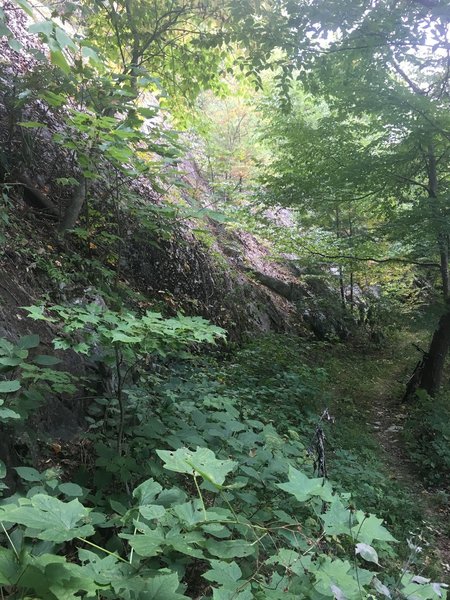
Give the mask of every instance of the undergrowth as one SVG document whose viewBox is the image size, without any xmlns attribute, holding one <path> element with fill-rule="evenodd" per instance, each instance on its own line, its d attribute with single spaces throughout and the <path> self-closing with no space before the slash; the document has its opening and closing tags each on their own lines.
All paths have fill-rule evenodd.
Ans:
<svg viewBox="0 0 450 600">
<path fill-rule="evenodd" d="M 421 507 L 411 500 L 409 491 L 389 478 L 378 443 L 373 434 L 368 403 L 382 400 L 382 395 L 395 392 L 387 388 L 402 387 L 391 380 L 392 370 L 385 367 L 389 357 L 383 362 L 380 349 L 373 350 L 374 354 L 362 358 L 357 349 L 353 352 L 350 346 L 301 340 L 284 336 L 270 336 L 256 342 L 237 354 L 235 364 L 228 368 L 228 374 L 233 373 L 231 386 L 238 386 L 241 396 L 246 398 L 244 404 L 255 408 L 274 422 L 282 432 L 295 432 L 312 446 L 318 419 L 326 408 L 332 418 L 324 421 L 328 470 L 328 475 L 338 489 L 351 491 L 354 503 L 383 516 L 396 535 L 403 539 L 420 529 Z M 385 388 L 378 379 L 374 381 L 382 372 Z M 384 351 L 388 354 L 391 350 L 388 346 Z"/>
<path fill-rule="evenodd" d="M 404 434 L 405 440 L 412 458 L 417 465 L 424 480 L 433 486 L 443 489 L 450 487 L 450 410 L 449 393 L 445 391 L 433 399 L 424 394 L 420 394 L 420 400 L 415 402 L 410 411 Z"/>
<path fill-rule="evenodd" d="M 71 461 L 69 469 L 53 457 L 43 471 L 32 463 L 15 468 L 22 484 L 12 496 L 5 487 L 0 513 L 3 531 L 0 577 L 1 592 L 12 600 L 27 597 L 61 600 L 65 598 L 156 599 L 197 598 L 223 600 L 322 598 L 368 598 L 374 595 L 429 598 L 445 597 L 445 588 L 422 576 L 417 545 L 412 540 L 405 553 L 404 532 L 414 515 L 399 511 L 395 489 L 383 484 L 376 462 L 369 461 L 368 447 L 358 449 L 342 426 L 350 421 L 350 415 L 336 415 L 335 423 L 323 419 L 327 405 L 332 413 L 333 395 L 326 367 L 313 360 L 317 353 L 329 354 L 329 346 L 278 336 L 264 337 L 224 359 L 219 355 L 206 357 L 194 350 L 224 333 L 201 319 L 181 317 L 166 319 L 154 313 L 139 315 L 124 311 L 117 313 L 95 305 L 29 308 L 31 318 L 49 320 L 61 331 L 54 345 L 88 355 L 96 368 L 90 380 L 78 383 L 91 397 L 86 438 L 90 455 L 85 461 Z M 73 379 L 56 370 L 56 358 L 38 354 L 38 336 L 27 336 L 16 345 L 3 341 L 1 360 L 3 379 L 0 390 L 5 399 L 0 416 L 5 430 L 28 425 L 24 399 L 30 409 L 58 389 L 73 393 Z M 330 480 L 318 472 L 317 424 L 327 428 Z M 383 526 L 383 518 L 390 521 L 392 534 Z"/>
</svg>

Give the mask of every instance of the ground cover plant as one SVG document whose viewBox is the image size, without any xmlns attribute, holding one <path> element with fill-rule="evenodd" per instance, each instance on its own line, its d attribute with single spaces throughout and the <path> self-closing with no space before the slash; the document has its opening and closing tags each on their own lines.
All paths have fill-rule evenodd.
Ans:
<svg viewBox="0 0 450 600">
<path fill-rule="evenodd" d="M 379 594 L 431 598 L 445 594 L 445 588 L 414 572 L 419 550 L 410 542 L 408 567 L 402 568 L 398 557 L 397 573 L 389 565 L 398 542 L 378 517 L 358 506 L 351 494 L 335 489 L 327 478 L 316 476 L 317 449 L 308 437 L 314 430 L 314 414 L 323 401 L 325 370 L 301 364 L 289 371 L 286 361 L 293 356 L 279 338 L 262 340 L 261 352 L 252 346 L 239 352 L 225 367 L 182 350 L 193 339 L 184 333 L 190 327 L 197 341 L 222 333 L 202 322 L 153 319 L 152 331 L 145 329 L 153 349 L 164 359 L 151 378 L 139 364 L 142 322 L 128 318 L 126 329 L 119 315 L 90 306 L 82 308 L 29 309 L 35 319 L 64 317 L 65 331 L 55 345 L 71 344 L 74 329 L 88 341 L 112 331 L 123 358 L 114 377 L 129 370 L 129 360 L 138 371 L 133 378 L 122 377 L 122 410 L 117 398 L 107 394 L 97 397 L 91 407 L 96 419 L 89 418 L 93 455 L 91 463 L 72 472 L 68 482 L 63 470 L 56 466 L 41 472 L 31 466 L 16 467 L 22 491 L 9 497 L 6 488 L 0 510 L 4 542 L 2 550 L 2 591 L 10 597 L 68 598 L 83 597 L 126 598 L 258 598 L 337 597 L 359 598 Z M 3 382 L 2 423 L 22 417 L 12 411 L 22 393 L 34 400 L 33 387 L 27 384 L 26 346 L 37 345 L 38 339 L 20 341 L 17 348 L 3 342 L 2 370 L 10 375 Z M 273 404 L 284 411 L 295 402 L 296 414 L 276 424 Z M 157 343 L 160 329 L 177 331 L 163 349 Z M 279 357 L 278 369 L 266 370 L 268 354 Z M 52 357 L 37 355 L 34 362 L 51 365 L 43 369 L 52 372 Z M 58 384 L 56 372 L 48 377 L 50 387 Z M 85 342 L 76 341 L 77 352 L 86 352 Z M 110 322 L 120 325 L 111 331 Z"/>
</svg>

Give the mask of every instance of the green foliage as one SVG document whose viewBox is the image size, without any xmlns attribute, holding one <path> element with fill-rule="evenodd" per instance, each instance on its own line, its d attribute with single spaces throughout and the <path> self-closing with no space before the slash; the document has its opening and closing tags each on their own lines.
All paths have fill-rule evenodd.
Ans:
<svg viewBox="0 0 450 600">
<path fill-rule="evenodd" d="M 13 34 L 5 11 L 0 12 L 0 23 L 11 47 L 21 51 L 35 64 L 34 73 L 45 70 L 45 85 L 32 80 L 33 72 L 26 83 L 22 82 L 13 103 L 17 114 L 12 114 L 10 135 L 15 128 L 23 138 L 32 139 L 31 154 L 38 149 L 41 130 L 48 128 L 47 119 L 21 118 L 23 112 L 28 115 L 44 105 L 58 114 L 62 126 L 51 136 L 71 157 L 77 172 L 58 180 L 75 185 L 60 224 L 62 232 L 74 228 L 96 179 L 107 179 L 106 168 L 113 167 L 121 176 L 136 177 L 145 174 L 155 192 L 163 192 L 165 188 L 180 185 L 178 174 L 173 169 L 181 155 L 177 132 L 164 124 L 163 105 L 182 105 L 184 98 L 193 101 L 202 90 L 221 87 L 220 74 L 229 52 L 235 53 L 240 70 L 260 85 L 259 72 L 267 67 L 264 61 L 279 45 L 272 35 L 275 24 L 285 23 L 285 17 L 270 9 L 276 2 L 263 7 L 249 1 L 204 4 L 196 1 L 182 2 L 162 1 L 157 3 L 123 0 L 113 6 L 88 1 L 50 9 L 48 13 L 21 0 L 16 3 L 32 18 L 27 33 L 39 36 L 40 44 L 22 44 Z M 258 32 L 258 36 L 248 34 L 251 26 Z"/>
<path fill-rule="evenodd" d="M 216 205 L 227 211 L 231 211 L 245 197 L 252 179 L 256 172 L 256 165 L 264 156 L 264 149 L 258 139 L 258 128 L 260 121 L 255 105 L 257 101 L 254 90 L 249 91 L 249 81 L 238 82 L 230 80 L 228 93 L 223 97 L 214 96 L 211 92 L 199 96 L 193 118 L 193 128 L 196 135 L 194 143 L 191 143 L 192 151 L 203 178 L 208 181 Z"/>
<path fill-rule="evenodd" d="M 38 347 L 40 340 L 38 335 L 29 335 L 21 337 L 16 345 L 0 337 L 0 399 L 0 422 L 5 423 L 12 421 L 26 419 L 30 413 L 45 401 L 45 395 L 55 393 L 73 393 L 76 389 L 73 378 L 69 373 L 53 368 L 61 362 L 56 356 L 37 354 L 31 351 Z"/>
<path fill-rule="evenodd" d="M 188 357 L 185 349 L 196 344 L 214 343 L 216 339 L 225 337 L 225 331 L 211 324 L 200 317 L 187 317 L 180 314 L 175 318 L 163 318 L 161 314 L 148 311 L 142 316 L 138 316 L 129 311 L 118 312 L 110 310 L 94 302 L 85 306 L 50 306 L 46 311 L 44 306 L 33 306 L 26 309 L 32 319 L 50 322 L 61 322 L 64 336 L 54 340 L 55 349 L 71 349 L 81 354 L 94 354 L 94 367 L 101 372 L 108 373 L 103 384 L 107 386 L 110 394 L 100 400 L 119 412 L 119 419 L 117 425 L 117 446 L 119 455 L 122 455 L 122 444 L 127 415 L 133 408 L 133 400 L 136 395 L 133 388 L 140 377 L 144 377 L 144 371 L 151 358 Z"/>
<path fill-rule="evenodd" d="M 180 586 L 180 580 L 194 561 L 202 561 L 204 578 L 213 584 L 204 598 L 253 597 L 278 598 L 280 585 L 286 598 L 318 593 L 330 599 L 342 593 L 348 597 L 367 597 L 374 574 L 367 570 L 367 559 L 374 557 L 373 540 L 393 540 L 379 519 L 359 511 L 353 513 L 337 495 L 332 495 L 329 483 L 325 489 L 296 468 L 286 473 L 286 449 L 282 445 L 276 449 L 260 433 L 262 424 L 241 423 L 234 444 L 232 437 L 220 454 L 227 455 L 231 449 L 236 461 L 219 461 L 208 448 L 199 448 L 192 455 L 178 449 L 175 463 L 173 452 L 157 451 L 167 469 L 192 477 L 198 497 L 191 496 L 189 481 L 163 478 L 164 486 L 150 478 L 134 490 L 131 506 L 127 509 L 111 499 L 112 515 L 88 509 L 77 500 L 63 501 L 54 496 L 30 492 L 26 498 L 7 500 L 0 509 L 0 513 L 11 549 L 3 551 L 3 585 L 13 593 L 29 591 L 42 598 L 58 597 L 58 586 L 64 585 L 68 599 L 83 591 L 110 598 L 170 597 L 184 597 L 185 586 Z M 365 562 L 363 566 L 352 560 L 324 555 L 321 544 L 313 545 L 310 539 L 320 535 L 321 541 L 336 549 L 336 539 L 346 536 L 350 542 L 358 540 L 357 550 Z M 58 555 L 70 540 L 76 541 L 79 564 L 68 562 Z M 280 482 L 287 477 L 294 490 L 283 495 L 283 511 L 277 508 Z M 228 408 L 215 413 L 223 424 L 238 416 L 229 402 Z M 435 598 L 438 590 L 425 586 L 417 588 L 424 598 Z M 410 573 L 396 589 L 399 594 L 414 581 Z M 323 521 L 330 532 L 341 526 L 344 530 L 338 536 L 321 533 Z M 234 468 L 236 472 L 234 482 L 223 487 L 224 477 Z M 218 476 L 208 475 L 203 484 L 197 484 L 196 475 L 214 474 L 219 467 Z M 306 483 L 309 489 L 308 498 L 299 498 L 298 493 Z M 256 455 L 248 456 L 249 443 L 258 447 Z M 324 513 L 322 508 L 325 490 L 329 507 Z M 23 581 L 18 575 L 23 569 L 31 570 Z M 49 543 L 41 550 L 37 539 Z M 96 552 L 82 549 L 88 543 Z M 106 538 L 110 538 L 104 547 L 98 543 Z M 244 442 L 253 431 L 253 439 Z M 119 548 L 112 552 L 108 548 Z"/>
<path fill-rule="evenodd" d="M 450 470 L 450 413 L 448 393 L 445 391 L 435 398 L 431 398 L 419 389 L 415 403 L 409 413 L 404 433 L 411 457 L 417 464 L 425 480 L 441 489 L 445 488 L 450 482 L 449 476 Z"/>
<path fill-rule="evenodd" d="M 441 202 L 434 202 L 427 198 L 427 160 L 420 148 L 426 143 L 424 135 L 411 131 L 393 144 L 389 138 L 390 127 L 407 128 L 410 124 L 399 123 L 388 126 L 377 114 L 346 115 L 318 98 L 311 97 L 298 87 L 292 90 L 292 111 L 287 115 L 276 111 L 276 99 L 269 99 L 265 110 L 270 120 L 266 136 L 274 153 L 274 158 L 262 177 L 265 187 L 260 197 L 263 201 L 293 208 L 300 216 L 302 225 L 309 227 L 308 239 L 298 239 L 298 252 L 314 255 L 316 260 L 348 266 L 356 275 L 368 270 L 371 256 L 376 259 L 399 258 L 404 261 L 437 262 L 436 233 L 447 218 Z M 445 186 L 440 192 L 444 197 L 447 193 Z"/>
<path fill-rule="evenodd" d="M 43 306 L 33 306 L 26 309 L 30 318 L 50 322 L 61 322 L 65 337 L 54 339 L 55 348 L 62 349 L 71 348 L 85 355 L 97 345 L 107 361 L 115 356 L 114 348 L 122 348 L 127 357 L 127 367 L 132 359 L 138 360 L 152 354 L 164 356 L 169 352 L 179 351 L 188 344 L 213 343 L 216 338 L 225 338 L 225 331 L 212 325 L 200 317 L 187 317 L 180 314 L 175 318 L 163 318 L 161 314 L 148 311 L 141 317 L 127 310 L 120 312 L 110 310 L 95 303 L 79 306 L 66 306 L 54 305 L 47 308 Z M 76 340 L 77 333 L 83 335 L 83 341 Z"/>
<path fill-rule="evenodd" d="M 14 599 L 28 594 L 41 599 L 88 597 L 127 599 L 197 597 L 200 592 L 204 598 L 296 598 L 300 596 L 330 598 L 368 598 L 383 589 L 385 593 L 405 598 L 412 588 L 423 600 L 445 598 L 445 589 L 406 570 L 400 582 L 378 574 L 379 566 L 387 568 L 388 544 L 395 541 L 378 516 L 356 509 L 346 493 L 336 491 L 329 481 L 314 476 L 313 460 L 296 430 L 310 432 L 313 425 L 308 413 L 320 405 L 326 376 L 322 369 L 305 366 L 302 358 L 292 365 L 292 353 L 299 341 L 281 337 L 268 338 L 237 353 L 230 363 L 221 367 L 200 357 L 184 360 L 187 345 L 220 337 L 223 332 L 200 319 L 181 317 L 170 320 L 149 312 L 140 317 L 128 312 L 119 313 L 94 305 L 80 306 L 29 307 L 31 317 L 61 323 L 64 336 L 55 342 L 88 353 L 101 346 L 104 362 L 120 348 L 121 360 L 115 375 L 122 383 L 127 417 L 115 414 L 109 397 L 104 418 L 115 426 L 98 428 L 102 419 L 92 420 L 93 464 L 72 474 L 72 482 L 66 482 L 60 469 L 49 469 L 41 473 L 30 467 L 17 467 L 25 492 L 4 499 L 0 507 L 3 536 L 0 585 Z M 9 362 L 38 345 L 38 336 L 26 336 L 16 346 L 3 344 Z M 120 373 L 151 354 L 159 363 L 157 370 L 143 364 L 137 378 L 129 380 Z M 50 358 L 37 354 L 38 369 L 45 370 Z M 122 444 L 115 446 L 117 420 L 121 425 Z M 292 417 L 286 409 L 295 403 L 299 409 Z M 8 378 L 6 387 L 14 391 L 16 379 Z M 314 346 L 307 345 L 302 353 L 314 353 Z M 17 368 L 5 360 L 4 368 Z"/>
<path fill-rule="evenodd" d="M 31 334 L 14 343 L 0 339 L 0 421 L 3 432 L 27 430 L 27 417 L 51 393 L 73 393 L 90 399 L 87 412 L 89 460 L 64 472 L 62 465 L 41 472 L 29 466 L 15 467 L 22 487 L 1 502 L 0 594 L 11 598 L 74 599 L 79 597 L 130 600 L 200 598 L 216 600 L 405 598 L 446 599 L 445 586 L 414 574 L 418 550 L 413 547 L 404 566 L 399 561 L 408 551 L 391 545 L 420 523 L 416 508 L 405 509 L 405 496 L 386 478 L 365 424 L 369 414 L 361 399 L 373 384 L 368 364 L 334 358 L 331 344 L 303 343 L 288 336 L 267 337 L 248 344 L 226 362 L 198 357 L 204 346 L 225 338 L 225 332 L 200 318 L 108 309 L 100 302 L 86 305 L 28 306 L 28 316 L 59 329 L 54 349 L 80 353 L 92 369 L 82 382 L 57 369 L 58 357 L 38 353 L 39 337 Z M 119 279 L 123 215 L 143 224 L 155 243 L 170 236 L 173 219 L 203 216 L 221 219 L 213 210 L 198 209 L 196 196 L 188 208 L 148 207 L 148 201 L 122 189 L 145 175 L 153 192 L 162 193 L 173 184 L 183 199 L 184 184 L 176 167 L 183 151 L 176 132 L 163 119 L 162 106 L 172 106 L 179 122 L 188 121 L 178 105 L 182 96 L 192 102 L 203 88 L 224 89 L 220 69 L 240 69 L 260 88 L 262 70 L 274 68 L 272 97 L 267 99 L 268 146 L 255 142 L 253 130 L 261 121 L 238 94 L 232 101 L 202 98 L 212 117 L 195 125 L 205 144 L 201 155 L 219 201 L 234 199 L 240 206 L 227 209 L 237 223 L 250 222 L 256 231 L 284 236 L 273 252 L 310 256 L 315 278 L 336 289 L 338 278 L 343 298 L 341 315 L 354 322 L 354 282 L 379 282 L 379 271 L 372 263 L 369 270 L 353 257 L 437 261 L 440 240 L 447 229 L 448 120 L 444 90 L 448 71 L 439 51 L 431 72 L 422 73 L 430 57 L 413 57 L 410 48 L 422 48 L 423 29 L 431 18 L 438 51 L 445 50 L 442 13 L 421 3 L 392 9 L 351 0 L 343 11 L 341 3 L 252 2 L 136 1 L 62 3 L 38 14 L 26 0 L 16 1 L 34 21 L 27 31 L 40 37 L 42 49 L 27 48 L 15 39 L 4 10 L 0 9 L 0 31 L 11 47 L 39 65 L 10 92 L 10 138 L 24 145 L 20 161 L 31 166 L 40 143 L 50 135 L 74 164 L 73 172 L 58 178 L 57 185 L 73 190 L 60 229 L 73 229 L 73 241 L 89 250 L 63 259 L 41 255 L 35 262 L 62 288 L 76 279 L 84 283 L 83 268 L 103 279 Z M 415 418 L 425 426 L 418 437 L 428 450 L 417 457 L 438 470 L 448 468 L 448 432 L 437 411 L 424 402 Z M 259 202 L 293 207 L 309 232 L 257 220 L 248 203 L 257 196 Z M 331 480 L 318 476 L 317 438 L 325 430 Z M 253 158 L 265 159 L 264 189 L 257 193 L 241 179 L 254 174 Z M 411 267 L 384 277 L 397 292 L 411 286 Z M 289 93 L 287 81 L 300 59 L 299 84 Z M 60 118 L 56 133 L 48 118 L 35 113 L 38 106 Z M 327 405 L 340 419 L 338 434 L 325 418 Z M 322 297 L 315 305 L 319 313 L 336 300 Z M 92 198 L 107 181 L 108 201 Z M 402 72 L 405 61 L 420 90 Z M 351 312 L 345 303 L 348 284 L 352 293 Z M 6 465 L 0 462 L 0 478 L 8 476 Z M 74 227 L 87 201 L 86 217 Z M 441 184 L 433 189 L 433 168 Z M 333 388 L 336 373 L 342 389 Z"/>
<path fill-rule="evenodd" d="M 373 258 L 386 266 L 416 263 L 436 269 L 433 284 L 437 284 L 439 261 L 442 269 L 444 286 L 449 224 L 446 205 L 449 189 L 445 174 L 448 170 L 448 97 L 441 94 L 448 85 L 445 32 L 447 25 L 441 9 L 424 3 L 398 4 L 393 12 L 380 5 L 370 7 L 357 0 L 343 7 L 335 1 L 324 10 L 320 2 L 311 2 L 299 20 L 316 24 L 307 33 L 309 44 L 300 41 L 296 56 L 301 57 L 297 83 L 290 91 L 290 113 L 282 109 L 277 94 L 269 89 L 265 109 L 267 127 L 262 130 L 274 157 L 263 171 L 259 200 L 272 205 L 290 207 L 300 215 L 302 227 L 309 230 L 306 238 L 297 236 L 297 255 L 314 257 L 316 263 L 339 267 L 343 289 L 356 282 L 362 288 L 367 276 L 373 277 Z M 290 15 L 297 14 L 295 7 L 289 6 Z M 378 281 L 385 279 L 377 272 Z"/>
</svg>

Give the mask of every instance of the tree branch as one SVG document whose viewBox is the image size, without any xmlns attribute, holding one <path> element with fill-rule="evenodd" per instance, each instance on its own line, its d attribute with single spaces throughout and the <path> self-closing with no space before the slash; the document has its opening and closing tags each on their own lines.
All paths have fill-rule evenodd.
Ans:
<svg viewBox="0 0 450 600">
<path fill-rule="evenodd" d="M 56 205 L 46 195 L 36 188 L 31 180 L 27 175 L 23 174 L 18 174 L 16 178 L 18 183 L 31 193 L 32 198 L 28 200 L 34 200 L 40 207 L 40 208 L 48 210 L 49 212 L 58 217 L 60 213 Z M 8 185 L 8 182 L 5 182 L 5 185 Z M 27 202 L 27 198 L 23 199 Z"/>
<path fill-rule="evenodd" d="M 337 255 L 328 255 L 312 249 L 302 244 L 299 245 L 309 253 L 309 254 L 317 256 L 330 260 L 352 260 L 362 262 L 389 263 L 396 263 L 407 264 L 431 268 L 440 268 L 440 264 L 432 262 L 424 262 L 416 261 L 404 258 L 387 257 L 385 258 L 379 259 L 372 257 L 357 257 L 359 256 L 341 254 Z"/>
<path fill-rule="evenodd" d="M 395 177 L 402 180 L 410 183 L 413 185 L 419 186 L 420 187 L 427 191 L 429 194 L 429 188 L 427 185 L 410 178 L 403 176 L 399 175 L 395 175 Z"/>
</svg>

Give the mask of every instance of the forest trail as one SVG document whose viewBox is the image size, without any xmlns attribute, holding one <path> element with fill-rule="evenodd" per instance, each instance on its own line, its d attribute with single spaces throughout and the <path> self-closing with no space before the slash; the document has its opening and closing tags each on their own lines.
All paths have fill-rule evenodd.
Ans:
<svg viewBox="0 0 450 600">
<path fill-rule="evenodd" d="M 370 437 L 366 446 L 373 449 L 387 478 L 394 484 L 398 484 L 405 492 L 404 499 L 419 508 L 422 519 L 422 530 L 424 537 L 435 550 L 429 560 L 438 563 L 444 582 L 450 584 L 450 538 L 449 533 L 450 507 L 444 503 L 446 497 L 427 489 L 416 466 L 411 459 L 401 435 L 407 415 L 407 406 L 401 404 L 400 399 L 404 390 L 404 383 L 414 365 L 416 355 L 413 344 L 430 334 L 426 329 L 419 327 L 409 330 L 403 330 L 402 335 L 380 348 L 367 349 L 364 354 L 359 347 L 352 352 L 336 351 L 324 362 L 332 383 L 330 391 L 335 400 L 332 406 L 333 416 L 337 417 L 335 426 L 339 428 L 339 421 L 350 419 L 351 423 Z"/>
<path fill-rule="evenodd" d="M 423 529 L 427 539 L 432 537 L 434 541 L 433 545 L 438 549 L 436 559 L 440 561 L 442 571 L 445 576 L 445 582 L 450 584 L 450 538 L 448 532 L 448 525 L 450 518 L 450 511 L 448 506 L 440 504 L 436 493 L 426 489 L 414 463 L 411 459 L 402 439 L 401 434 L 407 414 L 407 407 L 401 404 L 395 395 L 385 395 L 381 393 L 371 404 L 370 421 L 374 436 L 382 449 L 381 457 L 391 478 L 407 489 L 412 501 L 417 501 L 423 511 Z M 374 391 L 383 389 L 383 385 L 378 387 L 375 380 Z"/>
</svg>

